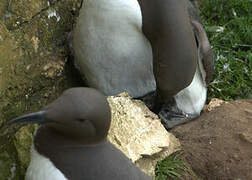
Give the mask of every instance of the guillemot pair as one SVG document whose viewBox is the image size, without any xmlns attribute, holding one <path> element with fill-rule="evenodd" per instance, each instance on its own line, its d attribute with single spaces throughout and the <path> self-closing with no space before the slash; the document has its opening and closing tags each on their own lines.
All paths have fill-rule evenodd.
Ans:
<svg viewBox="0 0 252 180">
<path fill-rule="evenodd" d="M 31 150 L 31 161 L 26 173 L 26 180 L 120 180 L 150 180 L 151 178 L 145 174 L 138 168 L 119 150 L 106 139 L 110 125 L 111 117 L 110 108 L 105 96 L 96 90 L 89 88 L 73 88 L 66 91 L 57 99 L 42 110 L 38 112 L 22 116 L 8 122 L 8 126 L 15 123 L 37 123 L 41 124 L 36 133 L 34 139 L 34 143 Z"/>
<path fill-rule="evenodd" d="M 160 117 L 167 128 L 171 128 L 199 116 L 202 109 L 205 103 L 207 94 L 207 84 L 213 72 L 213 54 L 206 34 L 199 20 L 199 15 L 194 13 L 192 3 L 188 0 L 84 0 L 76 26 L 74 30 L 73 41 L 74 60 L 77 67 L 83 75 L 89 86 L 97 89 L 107 95 L 114 95 L 124 91 L 128 92 L 135 98 L 143 97 L 156 91 L 155 102 Z"/>
</svg>

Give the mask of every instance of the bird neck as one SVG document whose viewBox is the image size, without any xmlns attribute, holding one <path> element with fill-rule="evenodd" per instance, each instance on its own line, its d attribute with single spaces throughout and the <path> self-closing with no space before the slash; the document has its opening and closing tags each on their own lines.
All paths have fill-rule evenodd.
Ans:
<svg viewBox="0 0 252 180">
<path fill-rule="evenodd" d="M 41 126 L 37 131 L 34 140 L 34 145 L 35 147 L 38 151 L 47 152 L 53 149 L 61 149 L 78 147 L 82 147 L 97 146 L 106 142 L 107 142 L 107 139 L 106 138 L 102 140 L 92 140 L 94 139 L 89 140 L 72 138 L 71 137 L 65 136 L 56 132 L 52 129 L 46 126 Z"/>
</svg>

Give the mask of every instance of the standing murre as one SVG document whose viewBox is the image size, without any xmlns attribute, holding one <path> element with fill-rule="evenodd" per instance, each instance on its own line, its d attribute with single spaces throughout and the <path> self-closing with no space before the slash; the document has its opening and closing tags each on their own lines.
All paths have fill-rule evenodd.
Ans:
<svg viewBox="0 0 252 180">
<path fill-rule="evenodd" d="M 16 123 L 37 123 L 41 124 L 36 133 L 34 139 L 34 143 L 31 149 L 31 161 L 26 174 L 26 180 L 88 180 L 130 180 L 150 180 L 151 178 L 145 174 L 138 168 L 119 150 L 110 143 L 106 139 L 110 125 L 111 117 L 110 108 L 105 96 L 96 90 L 89 88 L 72 88 L 64 92 L 60 97 L 40 111 L 22 116 L 8 122 L 9 125 Z"/>
</svg>

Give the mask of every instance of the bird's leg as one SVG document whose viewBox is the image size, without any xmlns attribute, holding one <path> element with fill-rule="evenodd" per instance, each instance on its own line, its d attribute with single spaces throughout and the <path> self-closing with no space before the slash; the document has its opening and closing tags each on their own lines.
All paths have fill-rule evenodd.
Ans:
<svg viewBox="0 0 252 180">
<path fill-rule="evenodd" d="M 139 98 L 139 99 L 143 101 L 146 106 L 152 111 L 155 112 L 156 106 L 157 102 L 156 104 L 156 99 L 157 93 L 155 90 L 154 92 L 148 93 L 148 94 L 144 96 Z"/>
</svg>

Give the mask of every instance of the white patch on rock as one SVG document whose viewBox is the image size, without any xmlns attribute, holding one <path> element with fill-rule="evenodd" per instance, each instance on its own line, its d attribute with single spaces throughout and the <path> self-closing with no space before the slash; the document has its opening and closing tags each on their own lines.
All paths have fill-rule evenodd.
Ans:
<svg viewBox="0 0 252 180">
<path fill-rule="evenodd" d="M 59 15 L 58 16 L 56 10 L 49 10 L 48 13 L 48 18 L 51 19 L 52 17 L 56 17 L 57 22 L 61 20 L 59 19 L 61 19 Z"/>
</svg>

